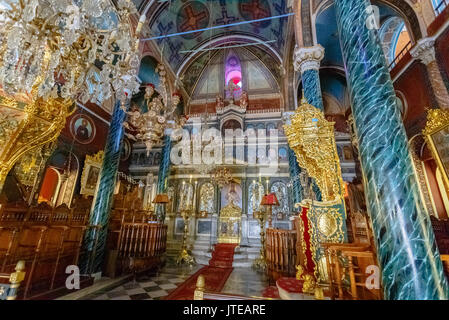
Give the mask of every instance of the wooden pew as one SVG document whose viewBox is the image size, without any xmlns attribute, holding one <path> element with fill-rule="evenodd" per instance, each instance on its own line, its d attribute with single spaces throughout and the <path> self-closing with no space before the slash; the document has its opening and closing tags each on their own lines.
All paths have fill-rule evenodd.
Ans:
<svg viewBox="0 0 449 320">
<path fill-rule="evenodd" d="M 266 231 L 267 235 L 266 256 L 268 269 L 275 280 L 282 276 L 294 276 L 295 272 L 295 266 L 297 261 L 296 252 L 296 230 L 285 230 L 269 228 Z"/>
<path fill-rule="evenodd" d="M 370 265 L 378 266 L 375 248 L 372 238 L 372 233 L 367 215 L 360 212 L 354 212 L 349 215 L 354 242 L 337 244 L 335 243 L 320 243 L 324 249 L 326 258 L 326 264 L 328 272 L 328 280 L 330 293 L 332 299 L 343 299 L 348 298 L 357 300 L 360 296 L 369 299 L 382 299 L 381 289 L 367 289 L 364 284 L 367 276 L 366 272 L 366 268 Z M 343 282 L 344 278 L 349 279 L 349 288 L 344 287 Z"/>
<path fill-rule="evenodd" d="M 27 298 L 64 286 L 66 277 L 65 270 L 68 265 L 77 265 L 83 237 L 87 222 L 89 210 L 84 209 L 80 210 L 76 208 L 71 209 L 64 205 L 57 208 L 52 208 L 48 204 L 42 203 L 35 207 L 28 207 L 25 203 L 19 204 L 3 204 L 0 213 L 0 272 L 11 272 L 14 267 L 13 261 L 23 260 L 29 266 L 21 296 Z"/>
<path fill-rule="evenodd" d="M 157 266 L 162 262 L 162 258 L 166 250 L 167 226 L 159 223 L 124 223 L 121 228 L 117 245 L 118 253 L 117 266 L 120 272 L 139 272 Z"/>
</svg>

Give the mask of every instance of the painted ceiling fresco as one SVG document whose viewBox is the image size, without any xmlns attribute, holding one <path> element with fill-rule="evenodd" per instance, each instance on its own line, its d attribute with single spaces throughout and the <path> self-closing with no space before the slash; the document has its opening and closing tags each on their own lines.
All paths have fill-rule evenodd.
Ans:
<svg viewBox="0 0 449 320">
<path fill-rule="evenodd" d="M 232 49 L 238 56 L 241 62 L 245 67 L 244 78 L 248 79 L 244 85 L 244 90 L 249 90 L 249 77 L 247 68 L 251 69 L 257 65 L 257 72 L 253 71 L 252 75 L 264 74 L 262 81 L 269 79 L 268 83 L 270 83 L 269 89 L 275 88 L 279 88 L 279 83 L 276 83 L 276 80 L 281 78 L 280 74 L 279 63 L 276 62 L 273 57 L 260 48 L 255 46 L 250 47 Z M 204 75 L 212 70 L 205 71 L 212 66 L 215 68 L 218 67 L 217 72 L 221 72 L 224 76 L 224 57 L 229 49 L 227 50 L 219 50 L 206 52 L 199 56 L 186 70 L 183 76 L 183 81 L 184 87 L 189 94 L 193 92 L 201 77 L 208 79 L 208 77 Z M 220 77 L 221 82 L 218 86 L 218 89 L 221 94 L 224 89 L 225 85 L 224 77 Z M 209 83 L 210 87 L 206 91 L 210 93 L 215 93 L 210 82 Z M 255 87 L 260 87 L 260 84 L 256 84 Z"/>
<path fill-rule="evenodd" d="M 176 0 L 166 4 L 157 17 L 150 22 L 151 37 L 155 37 L 170 34 L 180 33 L 210 27 L 276 16 L 288 13 L 287 0 L 198 0 L 194 1 Z M 279 18 L 260 22 L 187 34 L 156 40 L 159 47 L 164 50 L 164 54 L 174 70 L 178 69 L 189 54 L 181 51 L 194 49 L 205 43 L 211 38 L 237 34 L 245 36 L 255 37 L 263 41 L 274 41 L 269 44 L 282 56 L 286 42 L 288 18 Z"/>
</svg>

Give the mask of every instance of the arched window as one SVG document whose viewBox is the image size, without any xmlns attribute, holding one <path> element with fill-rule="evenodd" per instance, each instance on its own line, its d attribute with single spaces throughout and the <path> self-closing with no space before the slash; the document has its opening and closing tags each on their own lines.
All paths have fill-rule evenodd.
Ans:
<svg viewBox="0 0 449 320">
<path fill-rule="evenodd" d="M 49 166 L 46 170 L 42 184 L 38 199 L 38 203 L 46 202 L 50 204 L 50 205 L 54 205 L 57 197 L 61 182 L 60 178 L 60 174 L 58 170 Z"/>
<path fill-rule="evenodd" d="M 272 211 L 273 215 L 277 215 L 278 212 L 280 212 L 284 214 L 284 215 L 288 215 L 289 211 L 288 200 L 288 196 L 287 187 L 285 183 L 281 182 L 275 182 L 271 187 L 271 192 L 274 192 L 279 202 L 279 206 L 273 206 Z"/>
<path fill-rule="evenodd" d="M 253 181 L 250 185 L 248 191 L 248 217 L 252 217 L 254 212 L 261 210 L 260 205 L 262 198 L 264 194 L 264 188 L 262 184 L 256 181 Z"/>
<path fill-rule="evenodd" d="M 199 210 L 202 212 L 212 213 L 215 212 L 215 207 L 214 203 L 215 197 L 215 192 L 214 187 L 212 183 L 205 183 L 201 186 L 200 191 L 200 201 Z"/>
<path fill-rule="evenodd" d="M 432 5 L 434 9 L 435 15 L 437 16 L 445 9 L 448 4 L 448 1 L 442 0 L 432 0 Z"/>
<path fill-rule="evenodd" d="M 232 51 L 228 54 L 225 65 L 225 85 L 227 89 L 227 93 L 226 97 L 229 98 L 233 97 L 236 99 L 240 98 L 242 91 L 242 70 L 240 60 L 238 56 Z"/>
<path fill-rule="evenodd" d="M 394 16 L 385 20 L 381 27 L 379 31 L 379 37 L 381 41 L 386 59 L 388 64 L 393 64 L 394 65 L 396 57 L 401 57 L 404 53 L 404 51 L 411 48 L 411 39 L 406 27 L 404 20 L 398 16 Z"/>
</svg>

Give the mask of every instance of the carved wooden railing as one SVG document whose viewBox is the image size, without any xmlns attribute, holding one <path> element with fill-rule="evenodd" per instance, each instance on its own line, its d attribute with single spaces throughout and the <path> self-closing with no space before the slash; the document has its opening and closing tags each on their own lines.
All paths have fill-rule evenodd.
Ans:
<svg viewBox="0 0 449 320">
<path fill-rule="evenodd" d="M 86 208 L 81 210 L 74 208 L 70 209 L 65 205 L 55 208 L 51 207 L 45 204 L 41 204 L 36 207 L 30 207 L 23 203 L 16 204 L 2 204 L 0 211 L 0 273 L 13 272 L 17 260 L 23 260 L 29 266 L 25 281 L 25 285 L 19 294 L 20 298 L 29 298 L 65 287 L 66 276 L 65 271 L 68 265 L 77 265 L 89 212 Z"/>
<path fill-rule="evenodd" d="M 161 223 L 149 222 L 144 223 L 122 223 L 117 245 L 118 255 L 118 262 L 121 272 L 135 272 L 144 270 L 156 266 L 160 263 L 163 256 L 166 250 L 167 230 L 167 226 Z"/>
<path fill-rule="evenodd" d="M 295 273 L 295 266 L 297 262 L 296 245 L 297 236 L 295 230 L 284 230 L 268 228 L 266 231 L 267 236 L 266 249 L 266 253 L 267 265 L 270 272 L 278 274 L 278 276 L 293 276 Z"/>
</svg>

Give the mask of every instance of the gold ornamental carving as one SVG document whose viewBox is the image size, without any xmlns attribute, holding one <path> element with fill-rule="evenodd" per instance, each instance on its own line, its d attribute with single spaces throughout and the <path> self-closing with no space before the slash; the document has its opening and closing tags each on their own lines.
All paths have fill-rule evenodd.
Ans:
<svg viewBox="0 0 449 320">
<path fill-rule="evenodd" d="M 443 109 L 429 109 L 427 115 L 427 120 L 426 125 L 422 132 L 426 142 L 428 145 L 437 164 L 443 178 L 447 194 L 449 191 L 449 110 Z"/>
<path fill-rule="evenodd" d="M 425 128 L 423 130 L 423 135 L 426 136 L 430 135 L 440 130 L 449 125 L 449 110 L 443 109 L 428 109 L 427 114 L 427 120 Z"/>
<path fill-rule="evenodd" d="M 326 120 L 322 111 L 311 105 L 303 98 L 300 105 L 292 116 L 290 125 L 284 125 L 285 131 L 290 148 L 295 152 L 299 166 L 307 170 L 308 174 L 316 180 L 322 194 L 323 201 L 331 201 L 344 198 L 344 190 L 339 159 L 336 146 L 334 132 L 334 122 L 330 122 Z"/>
<path fill-rule="evenodd" d="M 219 222 L 219 232 L 218 243 L 234 243 L 239 244 L 241 239 L 241 208 L 236 205 L 232 201 L 220 211 Z"/>
<path fill-rule="evenodd" d="M 56 140 L 65 125 L 66 119 L 74 110 L 74 105 L 73 100 L 57 98 L 51 98 L 44 100 L 41 98 L 36 100 L 26 99 L 14 99 L 0 95 L 0 191 L 8 173 L 19 158 L 27 152 L 37 149 L 45 144 Z"/>
</svg>

